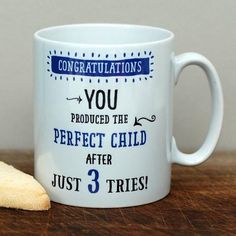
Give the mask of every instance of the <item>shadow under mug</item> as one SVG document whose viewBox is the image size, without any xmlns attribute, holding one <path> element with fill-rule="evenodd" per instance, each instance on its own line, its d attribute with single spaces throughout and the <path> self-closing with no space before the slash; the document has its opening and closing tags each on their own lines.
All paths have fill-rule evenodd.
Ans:
<svg viewBox="0 0 236 236">
<path fill-rule="evenodd" d="M 34 85 L 35 118 L 34 122 L 35 160 L 35 176 L 46 189 L 52 201 L 70 205 L 86 207 L 125 207 L 151 203 L 164 197 L 170 192 L 171 164 L 194 165 L 201 163 L 209 157 L 216 145 L 222 124 L 223 112 L 223 104 L 222 91 L 219 78 L 213 65 L 202 55 L 195 53 L 185 53 L 175 57 L 174 50 L 174 34 L 166 29 L 147 26 L 112 24 L 80 24 L 53 27 L 42 29 L 34 34 Z M 212 115 L 208 133 L 203 144 L 194 154 L 184 154 L 178 149 L 172 133 L 173 111 L 173 89 L 182 70 L 189 65 L 196 65 L 202 68 L 206 74 L 210 87 L 212 98 Z"/>
</svg>

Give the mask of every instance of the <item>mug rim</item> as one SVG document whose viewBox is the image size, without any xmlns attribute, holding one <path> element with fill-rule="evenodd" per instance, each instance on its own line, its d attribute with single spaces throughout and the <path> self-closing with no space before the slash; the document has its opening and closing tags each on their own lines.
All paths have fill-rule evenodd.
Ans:
<svg viewBox="0 0 236 236">
<path fill-rule="evenodd" d="M 164 28 L 146 25 L 130 24 L 107 23 L 82 23 L 78 24 L 69 24 L 54 26 L 43 28 L 39 30 L 34 33 L 34 39 L 48 43 L 70 45 L 88 47 L 116 47 L 137 46 L 146 46 L 152 44 L 165 43 L 169 42 L 173 40 L 175 36 L 173 32 Z M 140 42 L 118 43 L 99 43 L 93 42 L 95 43 L 79 42 L 69 42 L 71 41 L 53 39 L 44 35 L 46 33 L 52 33 L 59 30 L 64 30 L 70 28 L 76 28 L 81 29 L 86 27 L 89 28 L 95 27 L 98 28 L 110 28 L 125 29 L 130 28 L 137 30 L 149 31 L 153 33 L 161 33 L 167 35 L 161 39 L 145 40 Z"/>
</svg>

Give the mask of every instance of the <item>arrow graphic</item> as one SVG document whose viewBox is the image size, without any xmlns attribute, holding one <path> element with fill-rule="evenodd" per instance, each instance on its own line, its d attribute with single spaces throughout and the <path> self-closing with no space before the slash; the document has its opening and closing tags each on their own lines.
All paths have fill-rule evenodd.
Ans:
<svg viewBox="0 0 236 236">
<path fill-rule="evenodd" d="M 66 100 L 77 100 L 79 105 L 82 100 L 83 99 L 79 96 L 80 97 L 76 97 L 68 98 L 67 96 Z"/>
<path fill-rule="evenodd" d="M 138 119 L 139 118 L 135 117 L 134 125 L 132 126 L 141 126 L 143 125 L 139 122 L 142 120 L 146 120 L 150 122 L 154 122 L 156 120 L 156 116 L 154 115 L 152 115 L 150 119 L 145 117 L 142 117 Z"/>
</svg>

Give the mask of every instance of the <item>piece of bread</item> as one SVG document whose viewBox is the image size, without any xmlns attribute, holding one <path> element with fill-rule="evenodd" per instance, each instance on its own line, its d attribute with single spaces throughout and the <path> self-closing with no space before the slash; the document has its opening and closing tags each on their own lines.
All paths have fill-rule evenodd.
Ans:
<svg viewBox="0 0 236 236">
<path fill-rule="evenodd" d="M 30 175 L 26 174 L 23 172 L 14 168 L 13 166 L 8 165 L 4 162 L 0 162 L 0 207 L 15 208 L 27 210 L 48 210 L 50 207 L 50 200 L 44 188 Z"/>
</svg>

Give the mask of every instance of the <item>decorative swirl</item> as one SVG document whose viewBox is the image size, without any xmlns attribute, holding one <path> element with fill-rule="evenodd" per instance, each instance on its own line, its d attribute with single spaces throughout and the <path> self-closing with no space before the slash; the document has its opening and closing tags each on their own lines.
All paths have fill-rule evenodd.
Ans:
<svg viewBox="0 0 236 236">
<path fill-rule="evenodd" d="M 139 122 L 142 120 L 146 120 L 150 122 L 154 122 L 156 120 L 156 116 L 154 115 L 152 115 L 150 119 L 146 117 L 142 117 L 138 119 L 139 118 L 135 117 L 134 125 L 132 126 L 137 126 L 137 125 L 141 126 L 143 125 Z"/>
</svg>

